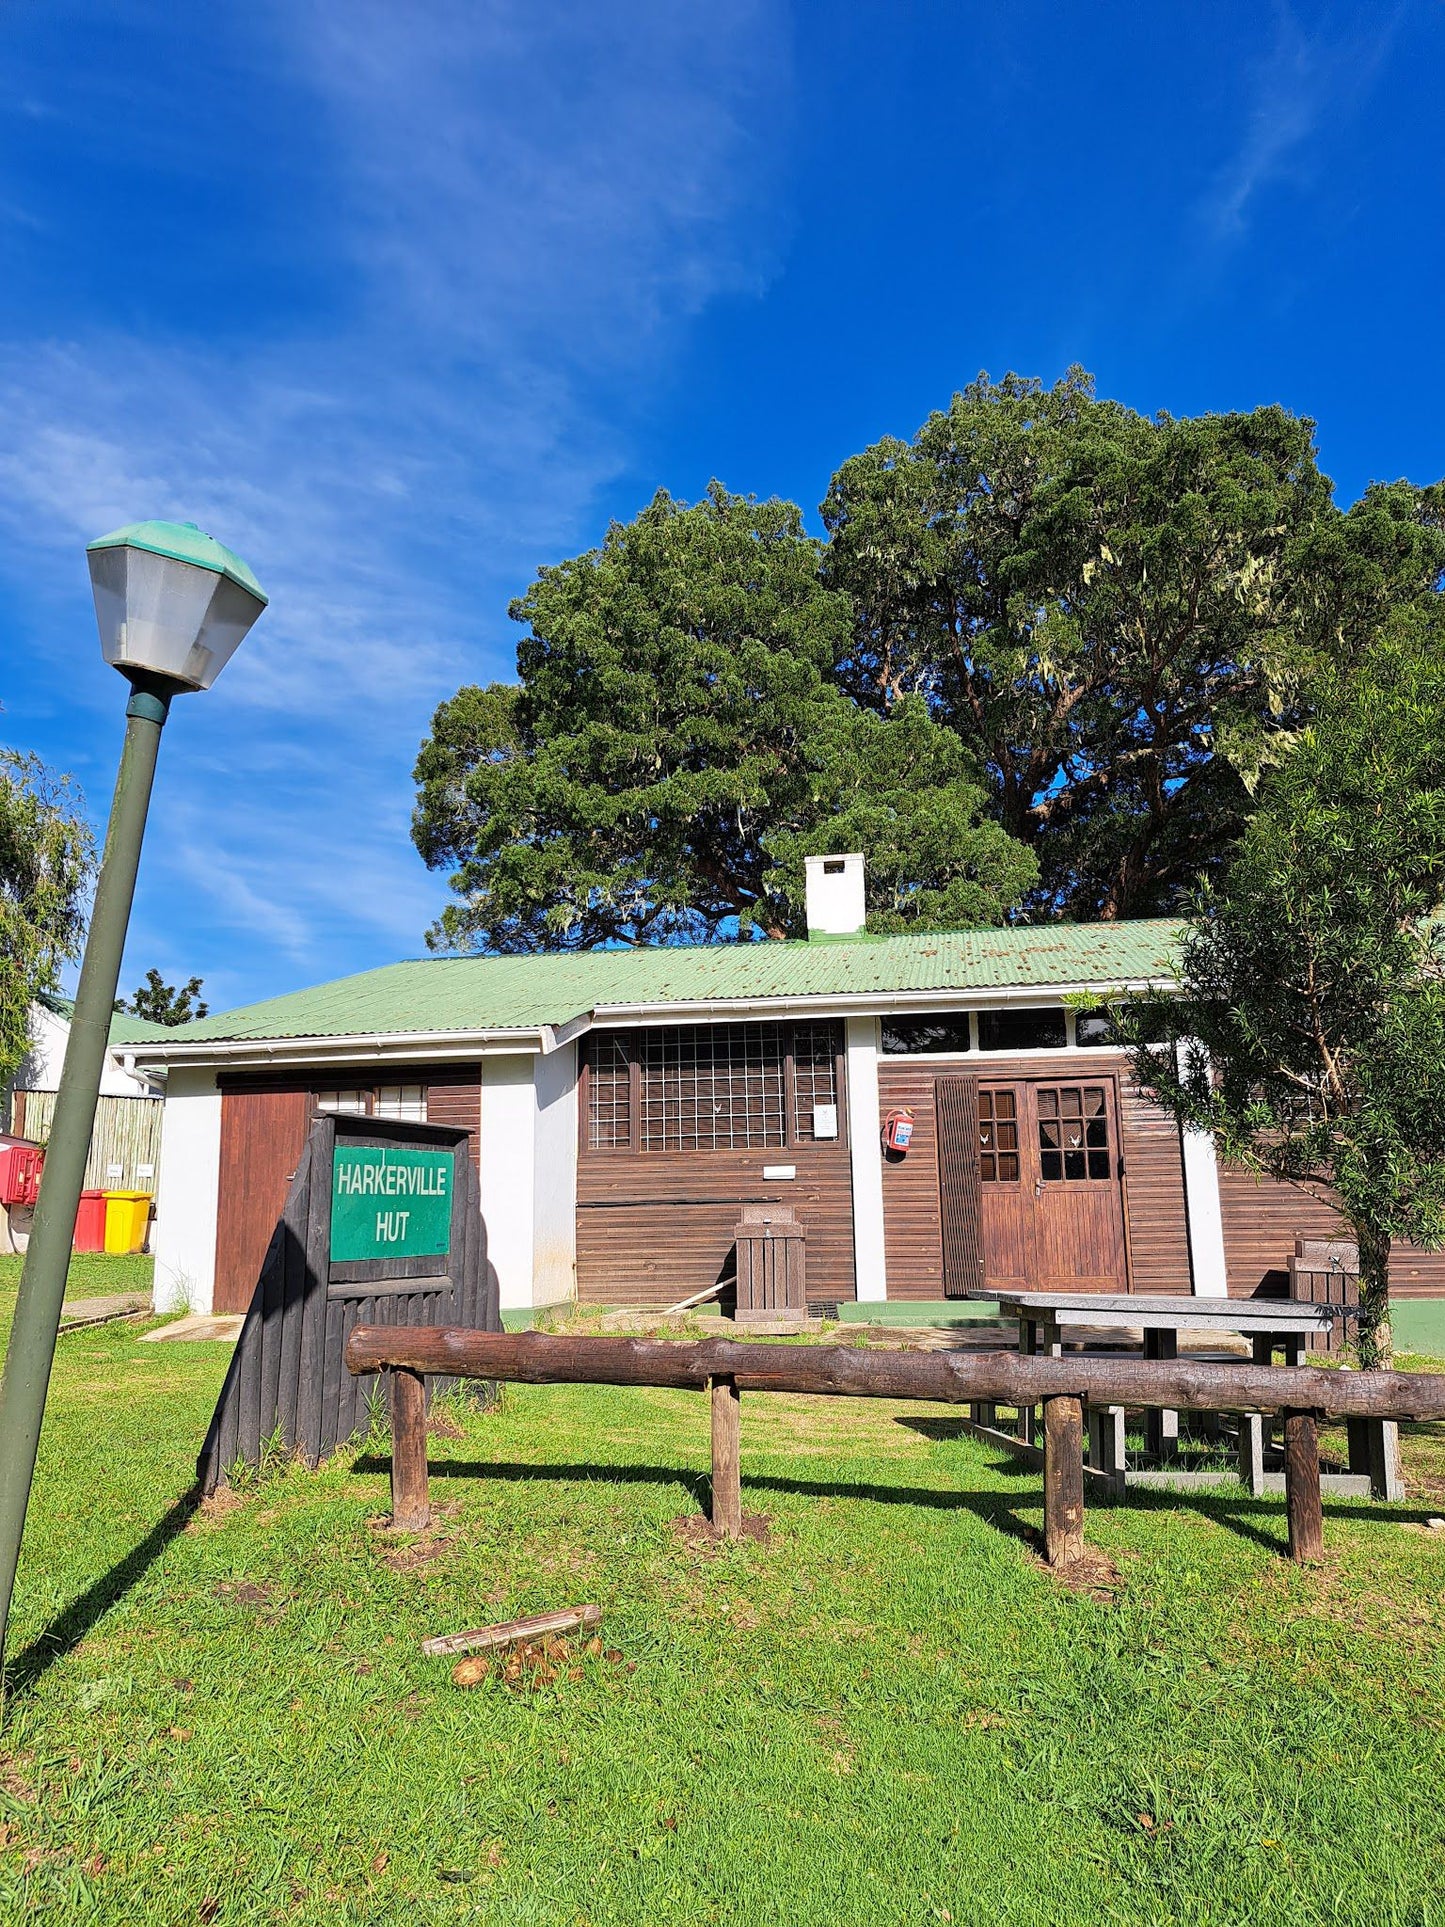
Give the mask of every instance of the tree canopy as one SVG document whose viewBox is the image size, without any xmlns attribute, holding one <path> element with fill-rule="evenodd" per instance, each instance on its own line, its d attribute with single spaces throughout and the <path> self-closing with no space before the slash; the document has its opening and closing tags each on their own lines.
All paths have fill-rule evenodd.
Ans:
<svg viewBox="0 0 1445 1927">
<path fill-rule="evenodd" d="M 1041 876 L 1029 908 L 1078 918 L 1136 916 L 1168 908 L 1198 877 L 1210 875 L 1247 815 L 1256 777 L 1302 721 L 1300 682 L 1323 652 L 1351 652 L 1388 612 L 1437 580 L 1445 561 L 1441 490 L 1374 489 L 1343 516 L 1313 456 L 1313 424 L 1276 407 L 1196 418 L 1148 417 L 1094 395 L 1091 378 L 1076 368 L 1052 388 L 1011 375 L 995 385 L 982 376 L 907 442 L 889 437 L 840 467 L 822 507 L 829 538 L 824 579 L 848 597 L 852 628 L 836 669 L 843 688 L 881 713 L 916 691 L 986 773 L 993 816 L 1038 855 Z"/>
<path fill-rule="evenodd" d="M 30 1046 L 30 1005 L 38 993 L 55 989 L 62 964 L 78 956 L 85 931 L 87 891 L 94 868 L 94 839 L 81 811 L 81 801 L 69 779 L 48 769 L 37 756 L 0 748 L 0 1084 L 12 1076 Z"/>
<path fill-rule="evenodd" d="M 878 714 L 865 711 L 831 679 L 848 634 L 848 602 L 820 579 L 820 552 L 792 504 L 733 496 L 716 483 L 691 507 L 660 493 L 632 523 L 612 526 L 601 548 L 544 570 L 511 612 L 529 630 L 518 651 L 519 683 L 465 688 L 438 709 L 415 770 L 419 793 L 412 834 L 428 865 L 449 868 L 460 901 L 448 907 L 430 940 L 441 945 L 514 951 L 713 937 L 733 923 L 741 934 L 801 934 L 805 854 L 858 846 L 869 856 L 869 919 L 875 928 L 1000 921 L 1037 876 L 1033 856 L 982 816 L 984 794 L 964 747 L 917 700 Z"/>
<path fill-rule="evenodd" d="M 1390 1363 L 1389 1248 L 1392 1238 L 1434 1247 L 1445 1241 L 1445 832 L 1445 609 L 1433 595 L 1391 618 L 1378 642 L 1323 675 L 1315 691 L 1316 719 L 1262 786 L 1261 800 L 1222 879 L 1201 889 L 1183 948 L 1177 995 L 1159 993 L 1127 1015 L 1137 1077 L 1182 1121 L 1210 1131 L 1225 1157 L 1336 1199 L 1358 1242 L 1361 1262 L 1360 1356 L 1366 1366 Z"/>
<path fill-rule="evenodd" d="M 115 1010 L 163 1025 L 172 1027 L 205 1017 L 210 1007 L 200 998 L 202 979 L 194 975 L 179 987 L 167 984 L 158 968 L 152 968 L 146 971 L 145 979 L 128 1000 L 116 999 Z"/>
</svg>

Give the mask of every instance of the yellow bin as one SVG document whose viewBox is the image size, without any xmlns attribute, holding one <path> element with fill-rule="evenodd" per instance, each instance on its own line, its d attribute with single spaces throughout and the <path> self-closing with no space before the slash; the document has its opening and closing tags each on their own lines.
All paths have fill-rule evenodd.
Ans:
<svg viewBox="0 0 1445 1927">
<path fill-rule="evenodd" d="M 151 1193 L 136 1191 L 106 1191 L 105 1196 L 105 1251 L 109 1254 L 124 1254 L 140 1252 L 144 1246 L 152 1200 Z"/>
</svg>

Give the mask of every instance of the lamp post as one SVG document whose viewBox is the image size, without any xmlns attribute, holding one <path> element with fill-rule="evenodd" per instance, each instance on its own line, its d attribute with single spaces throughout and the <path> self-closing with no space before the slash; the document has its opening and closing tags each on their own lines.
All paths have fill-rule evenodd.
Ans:
<svg viewBox="0 0 1445 1927">
<path fill-rule="evenodd" d="M 147 520 L 91 542 L 87 552 L 103 655 L 131 684 L 126 731 L 45 1162 L 0 1389 L 0 1662 L 65 1290 L 75 1219 L 84 1177 L 160 738 L 173 695 L 209 688 L 268 601 L 246 564 L 195 525 Z"/>
</svg>

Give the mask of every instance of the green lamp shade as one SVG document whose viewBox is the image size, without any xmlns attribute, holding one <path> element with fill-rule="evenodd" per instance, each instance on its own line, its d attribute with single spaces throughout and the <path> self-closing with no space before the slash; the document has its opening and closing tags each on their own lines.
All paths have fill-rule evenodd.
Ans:
<svg viewBox="0 0 1445 1927">
<path fill-rule="evenodd" d="M 146 672 L 192 690 L 208 689 L 263 610 L 267 600 L 253 574 L 239 558 L 193 524 L 150 521 L 129 525 L 88 545 L 87 556 L 104 659 L 123 673 Z"/>
</svg>

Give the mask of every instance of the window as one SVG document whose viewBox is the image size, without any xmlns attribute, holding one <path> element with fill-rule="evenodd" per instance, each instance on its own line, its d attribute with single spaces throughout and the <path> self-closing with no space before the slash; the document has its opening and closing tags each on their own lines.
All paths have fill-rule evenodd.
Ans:
<svg viewBox="0 0 1445 1927">
<path fill-rule="evenodd" d="M 366 1115 L 369 1109 L 370 1092 L 360 1089 L 339 1089 L 316 1092 L 315 1097 L 316 1108 L 322 1112 L 332 1114 L 353 1114 Z"/>
<path fill-rule="evenodd" d="M 986 1051 L 1009 1051 L 1061 1049 L 1066 1045 L 1065 1013 L 1062 1006 L 1013 1008 L 981 1012 L 979 1019 L 980 1049 Z"/>
<path fill-rule="evenodd" d="M 837 1061 L 842 1042 L 837 1023 L 801 1022 L 791 1025 L 731 1023 L 595 1033 L 588 1037 L 584 1059 L 587 1075 L 584 1147 L 593 1152 L 779 1149 L 788 1145 L 833 1141 L 840 1137 Z"/>
<path fill-rule="evenodd" d="M 979 1095 L 979 1153 L 982 1182 L 1018 1182 L 1020 1171 L 1016 1093 L 1010 1090 L 980 1090 Z"/>
<path fill-rule="evenodd" d="M 1038 1087 L 1036 1094 L 1039 1140 L 1040 1174 L 1045 1181 L 1075 1181 L 1110 1178 L 1111 1170 L 1107 1102 L 1104 1088 L 1097 1086 Z"/>
<path fill-rule="evenodd" d="M 721 1024 L 644 1031 L 640 1047 L 642 1101 L 641 1147 L 644 1151 L 731 1148 L 775 1148 L 784 1146 L 783 1057 L 781 1032 L 759 1025 Z"/>
<path fill-rule="evenodd" d="M 1076 1020 L 1076 1042 L 1080 1048 L 1098 1048 L 1117 1044 L 1118 1038 L 1112 1018 L 1107 1010 L 1079 1011 Z"/>
<path fill-rule="evenodd" d="M 629 1054 L 624 1039 L 615 1034 L 595 1033 L 588 1038 L 587 1056 L 589 1099 L 588 1114 L 588 1148 L 596 1150 L 629 1150 L 631 1143 L 631 1075 Z"/>
<path fill-rule="evenodd" d="M 422 1085 L 397 1085 L 378 1088 L 375 1093 L 373 1109 L 375 1115 L 408 1121 L 425 1122 L 427 1118 L 427 1093 Z"/>
<path fill-rule="evenodd" d="M 803 1143 L 836 1139 L 839 1134 L 837 1101 L 837 1063 L 838 1039 L 836 1026 L 830 1023 L 795 1025 L 792 1036 L 792 1050 L 794 1069 L 794 1141 Z"/>
<path fill-rule="evenodd" d="M 427 1088 L 418 1084 L 365 1088 L 347 1088 L 317 1091 L 314 1095 L 315 1106 L 320 1112 L 336 1115 L 371 1115 L 402 1120 L 423 1122 L 427 1121 Z"/>
<path fill-rule="evenodd" d="M 893 1055 L 957 1053 L 970 1051 L 971 1046 L 969 1017 L 966 1013 L 940 1013 L 911 1018 L 885 1018 L 882 1023 L 882 1049 L 884 1054 Z"/>
</svg>

